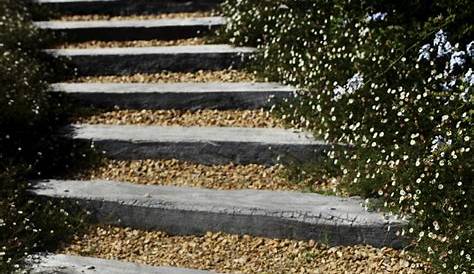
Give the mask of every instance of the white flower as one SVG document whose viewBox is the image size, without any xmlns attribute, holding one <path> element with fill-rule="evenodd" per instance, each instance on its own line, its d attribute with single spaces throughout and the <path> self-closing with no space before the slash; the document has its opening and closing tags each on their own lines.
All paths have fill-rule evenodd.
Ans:
<svg viewBox="0 0 474 274">
<path fill-rule="evenodd" d="M 364 79 L 362 74 L 358 73 L 357 73 L 349 79 L 344 87 L 338 86 L 334 89 L 333 94 L 334 92 L 334 100 L 338 100 L 342 98 L 344 95 L 348 94 L 352 94 L 354 93 L 361 88 L 364 84 Z"/>
<path fill-rule="evenodd" d="M 449 41 L 447 41 L 447 36 L 443 30 L 441 30 L 436 33 L 435 38 L 433 42 L 433 45 L 438 47 L 437 53 L 437 57 L 442 57 L 452 52 L 452 47 Z"/>
<path fill-rule="evenodd" d="M 466 49 L 467 55 L 471 57 L 472 58 L 474 58 L 474 41 L 471 41 L 466 47 Z"/>
<path fill-rule="evenodd" d="M 437 46 L 444 45 L 447 41 L 447 36 L 444 32 L 443 30 L 439 30 L 435 35 L 435 38 L 433 42 L 433 45 Z"/>
<path fill-rule="evenodd" d="M 450 91 L 454 88 L 456 84 L 456 80 L 452 80 L 446 83 L 441 84 L 441 87 L 443 91 Z"/>
<path fill-rule="evenodd" d="M 368 22 L 373 21 L 382 21 L 386 18 L 387 14 L 388 13 L 376 12 L 378 13 L 368 15 L 367 20 Z"/>
<path fill-rule="evenodd" d="M 432 142 L 431 151 L 432 152 L 434 152 L 440 149 L 440 147 L 444 145 L 445 144 L 445 140 L 442 136 L 438 135 L 439 136 L 435 136 Z"/>
<path fill-rule="evenodd" d="M 462 67 L 465 63 L 466 62 L 465 57 L 465 52 L 463 51 L 457 51 L 452 54 L 450 61 L 450 72 L 451 72 L 457 67 Z"/>
<path fill-rule="evenodd" d="M 334 92 L 334 99 L 339 100 L 337 99 L 341 99 L 344 94 L 346 94 L 346 92 L 345 88 L 341 87 L 342 86 L 338 86 L 334 89 L 333 94 Z"/>
<path fill-rule="evenodd" d="M 419 53 L 418 61 L 424 60 L 429 61 L 430 59 L 430 53 L 431 45 L 429 44 L 425 44 L 420 48 Z"/>
<path fill-rule="evenodd" d="M 474 86 L 474 74 L 472 68 L 469 68 L 468 72 L 465 75 L 463 81 L 464 79 L 464 82 L 470 86 Z"/>
<path fill-rule="evenodd" d="M 440 228 L 439 223 L 436 221 L 433 222 L 433 228 L 434 226 L 435 230 L 439 230 Z"/>
<path fill-rule="evenodd" d="M 358 73 L 356 73 L 353 77 L 348 80 L 346 86 L 349 92 L 352 93 L 353 93 L 358 90 L 362 87 L 364 83 L 364 79 L 362 74 Z"/>
</svg>

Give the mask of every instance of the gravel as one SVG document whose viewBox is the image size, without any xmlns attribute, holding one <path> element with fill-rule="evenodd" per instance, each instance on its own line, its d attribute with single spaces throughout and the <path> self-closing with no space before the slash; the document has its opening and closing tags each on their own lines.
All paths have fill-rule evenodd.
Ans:
<svg viewBox="0 0 474 274">
<path fill-rule="evenodd" d="M 106 20 L 146 20 L 169 19 L 175 19 L 194 18 L 214 16 L 214 12 L 210 12 L 194 12 L 172 13 L 157 14 L 145 15 L 140 15 L 120 16 L 102 15 L 98 14 L 90 15 L 68 15 L 60 17 L 58 20 L 69 21 L 83 21 Z"/>
<path fill-rule="evenodd" d="M 73 255 L 90 256 L 108 259 L 115 259 L 157 266 L 174 266 L 217 271 L 227 273 L 422 273 L 429 268 L 416 258 L 405 252 L 388 248 L 376 248 L 361 245 L 346 247 L 330 247 L 311 241 L 302 241 L 256 237 L 246 235 L 242 236 L 209 232 L 203 236 L 173 236 L 157 231 L 150 232 L 125 228 L 106 226 L 91 227 L 84 235 L 76 235 L 71 243 L 63 247 L 63 252 Z"/>
<path fill-rule="evenodd" d="M 145 125 L 168 126 L 212 126 L 235 127 L 253 127 L 251 128 L 262 127 L 269 128 L 282 127 L 282 123 L 277 119 L 271 116 L 269 112 L 262 109 L 258 110 L 215 110 L 206 109 L 202 110 L 128 110 L 99 111 L 95 114 L 84 117 L 77 117 L 76 123 L 118 125 Z"/>
<path fill-rule="evenodd" d="M 78 43 L 65 43 L 55 46 L 54 48 L 60 49 L 79 48 L 77 49 L 96 48 L 105 48 L 128 47 L 149 47 L 172 46 L 195 45 L 202 45 L 207 44 L 208 41 L 204 38 L 199 38 L 195 37 L 195 38 L 172 40 L 160 40 L 156 39 L 148 40 L 119 41 L 97 41 L 97 40 Z"/>
<path fill-rule="evenodd" d="M 284 177 L 284 167 L 280 165 L 269 167 L 254 164 L 244 165 L 226 164 L 228 165 L 216 165 L 210 166 L 175 160 L 138 160 L 132 161 L 104 160 L 103 164 L 79 174 L 73 175 L 74 179 L 85 180 L 90 180 L 99 179 L 121 181 L 132 183 L 151 185 L 168 185 L 179 186 L 202 187 L 213 189 L 229 190 L 230 189 L 254 189 L 277 190 L 303 190 L 305 185 L 302 183 L 298 184 L 290 182 Z M 323 184 L 319 182 L 314 182 L 314 184 L 323 187 L 329 187 L 329 184 Z"/>
<path fill-rule="evenodd" d="M 254 74 L 243 71 L 235 70 L 231 70 L 209 71 L 202 70 L 195 72 L 170 72 L 164 71 L 160 73 L 152 74 L 139 74 L 120 76 L 121 75 L 101 76 L 93 76 L 79 77 L 72 80 L 71 82 L 107 83 L 166 83 L 189 82 L 198 82 L 202 83 L 207 82 L 257 82 L 258 78 Z"/>
<path fill-rule="evenodd" d="M 335 179 L 324 181 L 313 179 L 308 179 L 296 182 L 290 181 L 286 176 L 284 165 L 275 165 L 270 167 L 256 164 L 240 165 L 233 164 L 219 165 L 205 165 L 176 160 L 143 160 L 125 161 L 106 159 L 96 167 L 77 174 L 72 174 L 73 179 L 80 180 L 92 180 L 99 179 L 149 185 L 166 185 L 196 187 L 225 190 L 236 189 L 284 190 L 305 191 L 311 186 L 312 189 L 322 193 L 329 193 L 334 192 L 337 186 L 337 180 Z"/>
</svg>

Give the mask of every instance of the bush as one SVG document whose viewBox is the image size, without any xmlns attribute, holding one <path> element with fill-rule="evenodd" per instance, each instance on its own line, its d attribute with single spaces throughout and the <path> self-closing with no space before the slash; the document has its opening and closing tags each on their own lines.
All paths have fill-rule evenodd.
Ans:
<svg viewBox="0 0 474 274">
<path fill-rule="evenodd" d="M 410 220 L 410 224 L 403 233 L 416 241 L 420 251 L 426 251 L 430 260 L 443 272 L 466 273 L 472 268 L 471 255 L 474 223 L 473 216 L 472 156 L 473 48 L 472 4 L 467 1 L 355 1 L 289 0 L 269 1 L 227 0 L 222 10 L 231 19 L 223 33 L 233 44 L 256 45 L 262 50 L 258 57 L 258 70 L 269 79 L 297 86 L 300 90 L 295 98 L 275 107 L 275 111 L 291 125 L 309 130 L 334 145 L 334 149 L 328 152 L 323 177 L 341 176 L 341 186 L 355 194 L 370 198 L 382 198 L 387 208 Z M 354 147 L 349 150 L 339 147 L 340 142 L 350 144 Z"/>
<path fill-rule="evenodd" d="M 61 204 L 55 204 L 32 197 L 28 194 L 29 180 L 53 175 L 59 170 L 64 170 L 68 168 L 69 159 L 75 158 L 74 145 L 67 141 L 57 137 L 56 131 L 67 123 L 67 108 L 61 101 L 52 98 L 47 94 L 48 84 L 45 79 L 52 75 L 49 64 L 43 63 L 45 59 L 39 50 L 47 41 L 46 37 L 32 26 L 26 9 L 21 0 L 1 0 L 0 5 L 0 273 L 9 273 L 20 267 L 23 258 L 28 254 L 39 250 L 43 251 L 54 247 L 59 240 L 80 224 L 80 219 L 70 218 L 68 213 Z"/>
</svg>

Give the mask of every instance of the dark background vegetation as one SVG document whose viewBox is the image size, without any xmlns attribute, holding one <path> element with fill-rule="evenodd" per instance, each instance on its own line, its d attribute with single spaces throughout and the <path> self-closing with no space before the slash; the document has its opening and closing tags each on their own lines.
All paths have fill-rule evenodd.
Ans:
<svg viewBox="0 0 474 274">
<path fill-rule="evenodd" d="M 32 10 L 27 1 L 17 0 L 0 0 L 0 7 L 0 273 L 10 273 L 21 266 L 23 258 L 33 252 L 51 250 L 72 231 L 80 228 L 81 220 L 78 216 L 71 217 L 67 209 L 71 207 L 31 197 L 27 191 L 31 181 L 40 178 L 50 178 L 69 171 L 81 162 L 85 162 L 88 156 L 87 146 L 74 144 L 60 137 L 58 131 L 67 123 L 71 106 L 63 98 L 53 97 L 48 93 L 48 82 L 58 79 L 67 72 L 67 68 L 60 63 L 52 60 L 40 51 L 50 43 L 52 37 L 35 29 L 31 24 Z"/>
</svg>

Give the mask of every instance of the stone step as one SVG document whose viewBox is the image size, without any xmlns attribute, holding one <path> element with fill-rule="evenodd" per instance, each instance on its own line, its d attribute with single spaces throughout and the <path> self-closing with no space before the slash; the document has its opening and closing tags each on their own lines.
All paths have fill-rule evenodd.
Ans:
<svg viewBox="0 0 474 274">
<path fill-rule="evenodd" d="M 152 39 L 167 40 L 183 39 L 201 36 L 224 25 L 226 20 L 222 17 L 205 17 L 201 18 L 173 19 L 147 20 L 124 20 L 102 21 L 46 21 L 34 22 L 34 25 L 41 29 L 52 31 L 70 42 L 78 42 L 95 40 L 106 41 L 150 40 Z"/>
<path fill-rule="evenodd" d="M 346 198 L 309 193 L 254 190 L 217 190 L 167 186 L 145 185 L 97 180 L 91 181 L 47 180 L 33 183 L 32 194 L 52 199 L 64 199 L 78 204 L 90 212 L 97 223 L 116 225 L 148 230 L 160 230 L 175 235 L 202 235 L 208 231 L 215 232 L 220 231 L 233 234 L 244 234 L 274 238 L 285 238 L 301 240 L 313 240 L 330 245 L 344 245 L 367 244 L 377 247 L 386 246 L 399 248 L 404 244 L 395 232 L 402 226 L 402 222 L 382 213 L 366 211 L 361 205 L 363 200 L 355 198 Z"/>
<path fill-rule="evenodd" d="M 168 127 L 154 126 L 119 125 L 90 125 L 84 124 L 71 126 L 67 134 L 77 141 L 92 141 L 95 147 L 101 151 L 104 151 L 106 156 L 113 159 L 130 160 L 153 159 L 175 159 L 203 164 L 226 164 L 230 163 L 241 164 L 253 163 L 267 165 L 274 165 L 280 161 L 315 162 L 324 156 L 324 150 L 330 147 L 322 141 L 314 140 L 309 134 L 294 132 L 290 130 L 275 128 L 206 127 L 184 127 L 172 126 Z"/>
<path fill-rule="evenodd" d="M 171 83 L 157 84 L 135 83 L 130 84 L 112 83 L 60 83 L 54 84 L 50 87 L 54 93 L 66 94 L 79 101 L 83 105 L 103 108 L 118 107 L 122 109 L 203 109 L 256 109 L 270 106 L 270 104 L 291 96 L 296 89 L 276 83 L 235 83 L 213 82 L 211 83 Z"/>
<path fill-rule="evenodd" d="M 192 72 L 200 70 L 220 70 L 240 67 L 244 62 L 255 50 L 254 48 L 240 47 L 233 47 L 229 45 L 199 45 L 195 46 L 142 47 L 116 48 L 67 49 L 50 49 L 45 51 L 56 57 L 69 59 L 70 64 L 77 68 L 78 75 L 126 75 L 140 73 L 157 73 L 165 70 L 169 71 Z"/>
<path fill-rule="evenodd" d="M 48 10 L 52 10 L 62 14 L 75 14 L 79 15 L 92 14 L 127 15 L 134 14 L 152 14 L 163 13 L 184 12 L 207 11 L 218 7 L 218 6 L 222 0 L 168 0 L 164 1 L 160 0 L 33 0 L 33 2 L 38 4 Z"/>
<path fill-rule="evenodd" d="M 28 262 L 32 265 L 31 274 L 45 274 L 49 273 L 62 274 L 72 274 L 76 273 L 93 274 L 101 273 L 102 274 L 211 274 L 215 272 L 188 269 L 172 267 L 155 267 L 120 261 L 114 260 L 108 260 L 96 258 L 57 254 L 38 254 L 29 257 Z"/>
</svg>

